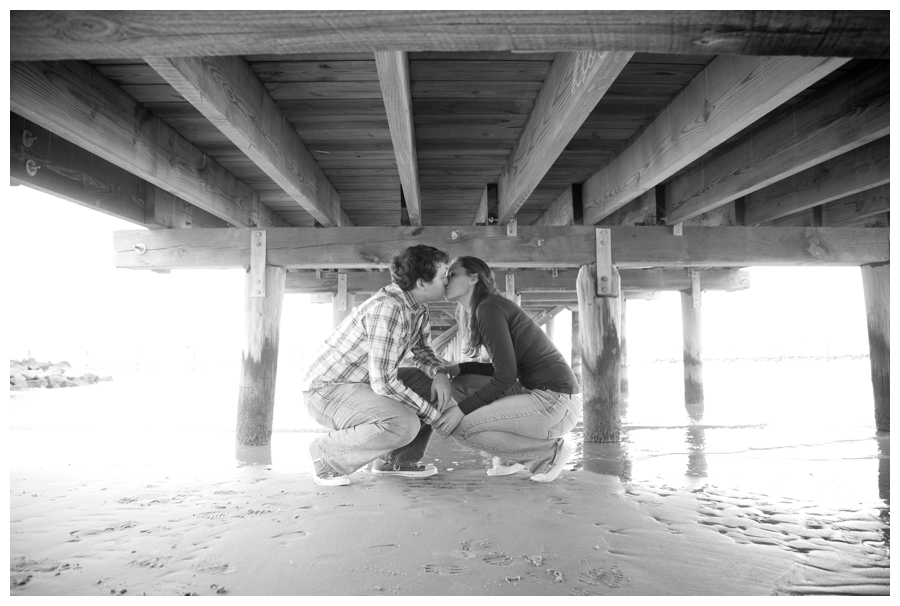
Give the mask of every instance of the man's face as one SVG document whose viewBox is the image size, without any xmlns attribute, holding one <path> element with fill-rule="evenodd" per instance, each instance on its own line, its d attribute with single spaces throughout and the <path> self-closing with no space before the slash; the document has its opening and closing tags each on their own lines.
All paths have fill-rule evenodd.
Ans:
<svg viewBox="0 0 900 606">
<path fill-rule="evenodd" d="M 446 286 L 447 286 L 447 278 L 448 264 L 444 263 L 439 263 L 433 280 L 430 282 L 419 281 L 412 293 L 419 302 L 424 303 L 443 300 Z"/>
</svg>

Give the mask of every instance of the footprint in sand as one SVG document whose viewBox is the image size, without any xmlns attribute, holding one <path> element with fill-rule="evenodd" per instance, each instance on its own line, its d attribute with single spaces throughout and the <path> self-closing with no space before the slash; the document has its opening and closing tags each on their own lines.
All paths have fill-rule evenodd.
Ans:
<svg viewBox="0 0 900 606">
<path fill-rule="evenodd" d="M 206 558 L 189 567 L 198 572 L 214 574 L 230 574 L 236 571 L 234 569 L 230 568 L 228 563 L 219 562 L 218 558 L 212 557 Z"/>
<path fill-rule="evenodd" d="M 308 534 L 306 531 L 300 530 L 284 532 L 270 537 L 272 539 L 281 539 L 277 542 L 281 545 L 287 545 L 292 542 L 298 540 L 305 538 Z"/>
<path fill-rule="evenodd" d="M 369 546 L 369 549 L 375 552 L 378 556 L 386 555 L 390 553 L 394 552 L 400 549 L 400 546 L 397 544 L 384 544 L 378 545 Z"/>
<path fill-rule="evenodd" d="M 513 563 L 513 559 L 504 553 L 500 552 L 493 552 L 483 559 L 484 562 L 490 565 L 497 566 L 511 566 Z"/>
<path fill-rule="evenodd" d="M 457 559 L 474 559 L 477 554 L 468 550 L 465 549 L 461 550 L 451 550 L 449 553 L 450 556 Z"/>
<path fill-rule="evenodd" d="M 173 558 L 171 555 L 166 557 L 156 557 L 133 561 L 128 564 L 143 569 L 152 569 L 163 568 L 170 563 Z"/>
<path fill-rule="evenodd" d="M 620 586 L 623 579 L 623 575 L 615 563 L 612 567 L 595 568 L 582 573 L 578 578 L 579 581 L 586 584 L 596 586 L 602 584 L 612 588 L 616 588 Z"/>
<path fill-rule="evenodd" d="M 227 512 L 221 511 L 214 511 L 210 512 L 203 512 L 197 513 L 192 517 L 197 517 L 209 520 L 223 520 L 228 516 Z"/>
<path fill-rule="evenodd" d="M 426 573 L 442 575 L 455 575 L 468 574 L 472 572 L 472 568 L 467 566 L 443 565 L 435 565 L 430 564 L 422 566 Z"/>
</svg>

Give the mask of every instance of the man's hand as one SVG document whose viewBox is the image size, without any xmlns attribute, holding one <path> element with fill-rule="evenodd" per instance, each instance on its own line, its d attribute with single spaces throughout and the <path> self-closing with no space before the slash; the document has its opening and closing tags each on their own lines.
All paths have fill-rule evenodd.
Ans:
<svg viewBox="0 0 900 606">
<path fill-rule="evenodd" d="M 439 409 L 443 411 L 447 405 L 452 404 L 452 388 L 449 378 L 444 374 L 439 373 L 434 377 L 430 393 L 432 401 L 436 401 Z"/>
<path fill-rule="evenodd" d="M 453 406 L 445 411 L 440 418 L 431 425 L 438 434 L 445 438 L 449 437 L 465 416 L 458 406 Z"/>
</svg>

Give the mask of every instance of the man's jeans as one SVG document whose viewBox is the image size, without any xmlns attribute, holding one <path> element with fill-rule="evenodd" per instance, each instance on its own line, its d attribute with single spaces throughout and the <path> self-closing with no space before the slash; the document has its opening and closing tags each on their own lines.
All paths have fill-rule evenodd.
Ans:
<svg viewBox="0 0 900 606">
<path fill-rule="evenodd" d="M 423 423 L 412 409 L 394 399 L 376 394 L 368 384 L 340 384 L 310 390 L 304 393 L 304 401 L 309 413 L 318 423 L 331 430 L 326 435 L 314 439 L 313 445 L 326 468 L 336 475 L 347 475 L 380 457 L 395 465 L 418 462 L 424 455 L 432 433 L 432 426 Z M 398 370 L 398 378 L 408 387 L 429 402 L 432 379 L 418 369 L 405 367 Z"/>
<path fill-rule="evenodd" d="M 580 400 L 570 395 L 546 390 L 528 390 L 517 382 L 502 397 L 465 415 L 452 434 L 453 438 L 462 445 L 505 459 L 520 463 L 533 473 L 543 473 L 549 470 L 557 450 L 559 439 L 574 428 L 582 414 Z M 461 375 L 452 380 L 453 391 L 463 397 L 474 393 L 492 378 L 477 375 Z"/>
</svg>

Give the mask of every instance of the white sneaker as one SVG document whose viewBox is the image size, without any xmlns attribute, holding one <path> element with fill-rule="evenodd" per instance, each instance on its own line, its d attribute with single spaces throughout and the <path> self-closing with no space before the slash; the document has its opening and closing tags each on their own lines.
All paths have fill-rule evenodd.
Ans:
<svg viewBox="0 0 900 606">
<path fill-rule="evenodd" d="M 561 438 L 557 451 L 550 469 L 546 472 L 532 475 L 530 480 L 538 482 L 550 482 L 554 480 L 558 477 L 572 453 L 574 449 L 572 444 L 565 438 Z"/>
<path fill-rule="evenodd" d="M 493 467 L 487 470 L 487 475 L 496 477 L 499 476 L 505 476 L 513 474 L 526 469 L 524 465 L 517 463 L 513 463 L 509 465 L 504 465 L 503 460 L 499 457 L 492 457 L 492 463 Z"/>
<path fill-rule="evenodd" d="M 313 445 L 311 442 L 307 449 L 307 456 L 312 468 L 312 476 L 315 483 L 324 486 L 345 486 L 350 484 L 350 480 L 348 476 L 344 475 L 334 475 L 326 471 L 321 464 L 321 459 L 315 459 L 312 451 Z"/>
</svg>

